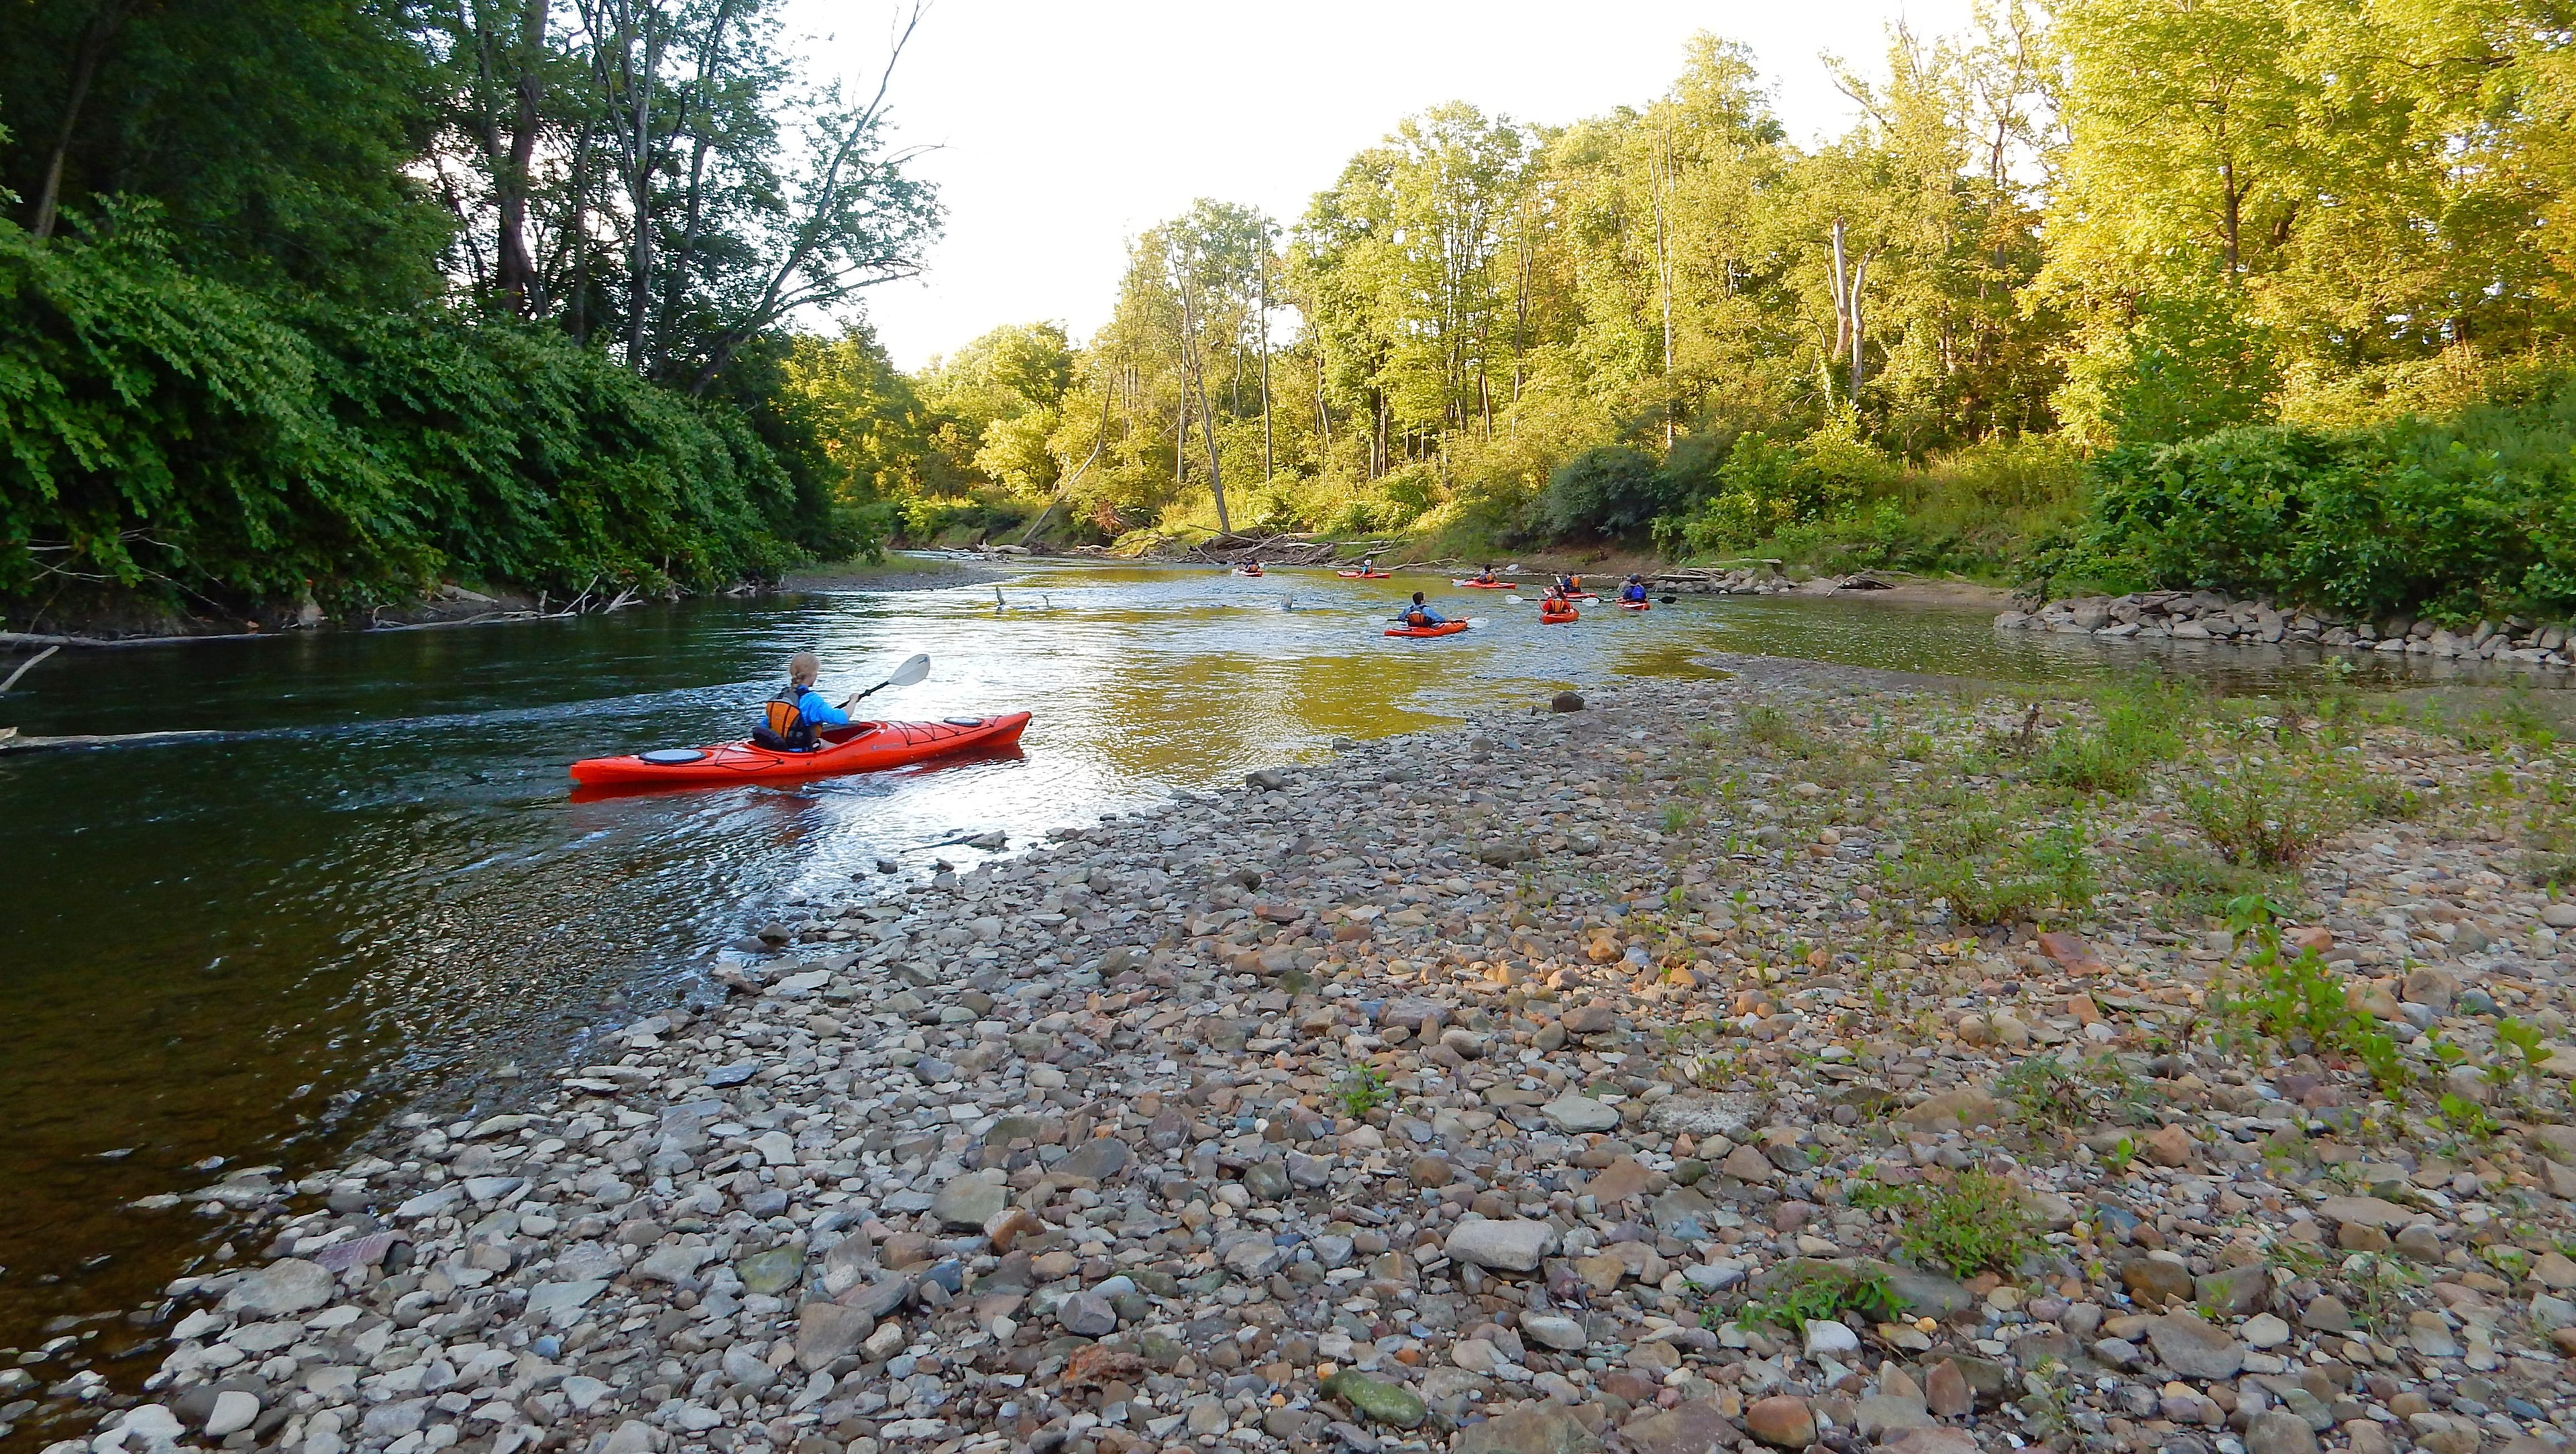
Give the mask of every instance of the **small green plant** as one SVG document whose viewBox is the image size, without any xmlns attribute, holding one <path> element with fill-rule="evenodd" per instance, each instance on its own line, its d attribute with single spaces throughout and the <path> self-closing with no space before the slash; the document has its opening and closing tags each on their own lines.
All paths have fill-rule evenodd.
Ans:
<svg viewBox="0 0 2576 1454">
<path fill-rule="evenodd" d="M 2260 894 L 2240 897 L 2229 904 L 2229 923 L 2241 937 L 2250 935 L 2257 946 L 2247 968 L 2253 983 L 2243 994 L 2222 986 L 2211 999 L 2223 1022 L 2249 1025 L 2255 1032 L 2287 1045 L 2352 1056 L 2362 1062 L 2384 1094 L 2398 1095 L 2412 1079 L 2393 1037 L 2377 1030 L 2374 1018 L 2353 1004 L 2348 986 L 2310 948 L 2284 960 L 2278 922 L 2282 906 Z"/>
<path fill-rule="evenodd" d="M 1388 1087 L 1373 1066 L 1361 1065 L 1353 1067 L 1340 1078 L 1335 1091 L 1347 1114 L 1357 1117 L 1385 1104 L 1388 1099 Z"/>
<path fill-rule="evenodd" d="M 1996 924 L 2043 917 L 2071 917 L 2089 906 L 2098 887 L 2086 832 L 2079 824 L 2059 823 L 2020 833 L 2010 832 L 2000 812 L 1955 814 L 1923 828 L 1892 871 L 1897 885 L 1918 897 L 1945 899 L 1954 915 L 1967 924 Z"/>
<path fill-rule="evenodd" d="M 2489 1079 L 2500 1088 L 2507 1086 L 2518 1075 L 2524 1080 L 2526 1092 L 2536 1092 L 2541 1083 L 2542 1072 L 2551 1054 L 2539 1029 L 2510 1017 L 2500 1020 L 2495 1030 L 2495 1040 L 2499 1049 L 2497 1059 L 2488 1069 Z"/>
<path fill-rule="evenodd" d="M 2037 1125 L 2071 1128 L 2106 1123 L 2133 1122 L 2143 1108 L 2144 1094 L 2140 1080 L 2112 1057 L 2070 1061 L 2051 1055 L 2028 1056 L 1998 1078 L 1997 1090 L 2017 1105 L 2023 1119 Z"/>
<path fill-rule="evenodd" d="M 2109 1151 L 2102 1153 L 2102 1160 L 2106 1168 L 2114 1178 L 2125 1176 L 2134 1162 L 2138 1149 L 2136 1138 L 2124 1134 L 2112 1146 Z"/>
<path fill-rule="evenodd" d="M 1885 1273 L 1814 1263 L 1797 1263 L 1784 1270 L 1767 1288 L 1743 1301 L 1731 1313 L 1712 1307 L 1703 1313 L 1702 1325 L 1714 1329 L 1731 1320 L 1741 1325 L 1766 1324 L 1802 1335 L 1809 1321 L 1835 1321 L 1846 1311 L 1856 1312 L 1873 1323 L 1890 1321 L 1904 1314 L 1907 1302 L 1893 1290 Z"/>
<path fill-rule="evenodd" d="M 2407 1296 L 2422 1280 L 2398 1259 L 2370 1252 L 2357 1255 L 2346 1263 L 2342 1279 L 2352 1296 L 2349 1301 L 2358 1322 L 2384 1337 L 2407 1312 Z"/>
<path fill-rule="evenodd" d="M 1674 802 L 1666 804 L 1661 815 L 1661 829 L 1668 834 L 1678 834 L 1692 827 L 1697 815 L 1686 804 Z"/>
<path fill-rule="evenodd" d="M 1783 754 L 1803 758 L 1813 754 L 1822 746 L 1804 731 L 1782 710 L 1766 704 L 1758 704 L 1748 709 L 1740 720 L 1739 731 L 1746 739 Z"/>
<path fill-rule="evenodd" d="M 2034 774 L 2043 781 L 2081 792 L 2105 792 L 2121 796 L 2132 794 L 2143 784 L 2150 766 L 2173 756 L 2182 745 L 2174 724 L 2185 716 L 2178 691 L 2151 684 L 2110 694 L 2101 701 L 2099 725 L 2089 729 L 2071 727 L 2061 730 L 2034 759 Z"/>
<path fill-rule="evenodd" d="M 2207 851 L 2151 835 L 2126 851 L 2124 867 L 2133 882 L 2168 897 L 2174 907 L 2187 915 L 2222 915 L 2228 902 L 2252 893 L 2276 897 L 2295 890 L 2295 877 L 2233 864 Z"/>
<path fill-rule="evenodd" d="M 2500 1127 L 2484 1107 L 2455 1092 L 2445 1092 L 2438 1101 L 2438 1114 L 2445 1123 L 2460 1134 L 2474 1141 L 2482 1142 L 2492 1138 Z"/>
<path fill-rule="evenodd" d="M 2248 755 L 2228 770 L 2182 787 L 2184 814 L 2230 862 L 2243 866 L 2281 868 L 2304 862 L 2327 840 L 2351 824 L 2354 811 L 2350 794 L 2327 768 L 2281 758 L 2263 759 Z"/>
<path fill-rule="evenodd" d="M 1868 1182 L 1852 1190 L 1852 1205 L 1889 1212 L 1896 1223 L 1899 1248 L 1917 1264 L 1944 1268 L 1962 1279 L 1987 1270 L 2009 1271 L 2024 1253 L 2036 1245 L 2034 1228 L 2018 1187 L 2000 1176 L 1974 1170 L 1960 1173 L 1944 1186 L 1919 1183 L 1893 1187 Z"/>
</svg>

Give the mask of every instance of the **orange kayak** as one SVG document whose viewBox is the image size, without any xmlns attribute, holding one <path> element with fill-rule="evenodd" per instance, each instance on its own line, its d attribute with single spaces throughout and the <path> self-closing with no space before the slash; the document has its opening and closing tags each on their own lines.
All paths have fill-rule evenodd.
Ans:
<svg viewBox="0 0 2576 1454">
<path fill-rule="evenodd" d="M 1644 611 L 1650 609 L 1650 602 L 1623 602 L 1619 603 L 1623 609 L 1634 611 Z"/>
<path fill-rule="evenodd" d="M 1335 572 L 1337 577 L 1352 579 L 1391 579 L 1391 573 L 1380 571 L 1339 570 Z"/>
<path fill-rule="evenodd" d="M 1453 586 L 1467 588 L 1506 590 L 1513 588 L 1513 583 L 1501 581 L 1484 581 L 1469 579 L 1453 579 Z"/>
<path fill-rule="evenodd" d="M 1573 622 L 1578 619 L 1580 613 L 1572 608 L 1560 613 L 1553 613 L 1542 611 L 1539 618 L 1542 624 L 1561 624 Z"/>
<path fill-rule="evenodd" d="M 1470 629 L 1466 621 L 1449 621 L 1437 626 L 1425 627 L 1401 626 L 1385 630 L 1384 635 L 1388 637 L 1436 637 L 1460 633 Z"/>
<path fill-rule="evenodd" d="M 888 769 L 962 752 L 1016 745 L 1032 714 L 1021 712 L 982 718 L 957 717 L 934 722 L 872 722 L 820 729 L 823 745 L 812 752 L 784 752 L 761 747 L 746 741 L 692 749 L 664 749 L 633 755 L 588 759 L 571 764 L 570 776 L 584 786 L 719 783 L 816 776 Z"/>
</svg>

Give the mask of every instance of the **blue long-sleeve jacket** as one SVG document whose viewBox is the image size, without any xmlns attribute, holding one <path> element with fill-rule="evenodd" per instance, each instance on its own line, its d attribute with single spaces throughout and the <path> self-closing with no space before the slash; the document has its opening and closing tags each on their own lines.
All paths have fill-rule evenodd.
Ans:
<svg viewBox="0 0 2576 1454">
<path fill-rule="evenodd" d="M 848 725 L 852 720 L 847 713 L 830 703 L 813 688 L 807 687 L 799 697 L 797 707 L 808 723 L 816 727 Z"/>
</svg>

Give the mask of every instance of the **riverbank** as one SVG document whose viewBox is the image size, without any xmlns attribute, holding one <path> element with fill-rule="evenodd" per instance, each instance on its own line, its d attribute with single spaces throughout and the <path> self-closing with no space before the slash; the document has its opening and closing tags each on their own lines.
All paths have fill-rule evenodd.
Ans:
<svg viewBox="0 0 2576 1454">
<path fill-rule="evenodd" d="M 1823 666 L 1770 664 L 1729 681 L 1622 685 L 1571 714 L 1499 713 L 1467 731 L 1354 746 L 1226 793 L 1103 821 L 972 873 L 782 904 L 705 1002 L 636 1019 L 523 1106 L 405 1130 L 381 1155 L 296 1176 L 261 1167 L 153 1200 L 137 1214 L 239 1216 L 235 1252 L 171 1286 L 144 1403 L 101 1447 L 190 1441 L 299 1450 L 877 1451 L 1422 1448 L 1573 1454 L 1612 1439 L 1657 1454 L 1753 1441 L 1950 1453 L 2040 1439 L 2300 1454 L 2322 1429 L 2359 1454 L 2411 1445 L 2449 1454 L 2576 1430 L 2559 1354 L 2576 1149 L 2562 1077 L 2575 910 L 2541 890 L 2576 844 L 2550 794 L 2569 769 L 2552 745 L 2497 729 L 2476 748 L 2333 701 L 2035 703 Z M 2321 960 L 2287 971 L 2208 917 L 2220 898 L 2252 888 L 2287 901 Z M 74 1333 L 0 1397 L 101 1395 Z M 2211 839 L 2312 845 L 2303 871 L 2226 864 Z"/>
</svg>

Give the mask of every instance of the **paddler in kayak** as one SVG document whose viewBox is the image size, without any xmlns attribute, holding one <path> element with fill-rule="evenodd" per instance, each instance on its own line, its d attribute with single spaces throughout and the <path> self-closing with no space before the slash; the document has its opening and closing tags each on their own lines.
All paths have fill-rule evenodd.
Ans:
<svg viewBox="0 0 2576 1454">
<path fill-rule="evenodd" d="M 1499 583 L 1492 566 L 1488 563 L 1482 567 L 1480 571 L 1474 579 L 1479 585 L 1490 585 Z"/>
<path fill-rule="evenodd" d="M 829 703 L 814 687 L 819 675 L 819 659 L 810 652 L 797 652 L 789 662 L 790 682 L 765 704 L 765 721 L 754 728 L 750 739 L 759 746 L 780 751 L 811 752 L 821 745 L 815 729 L 822 726 L 846 726 L 852 722 L 846 711 Z"/>
<path fill-rule="evenodd" d="M 1620 600 L 1629 603 L 1645 603 L 1648 599 L 1648 590 L 1640 575 L 1632 573 L 1620 590 Z"/>
<path fill-rule="evenodd" d="M 1411 603 L 1402 618 L 1403 624 L 1409 627 L 1424 628 L 1447 624 L 1447 618 L 1427 604 L 1425 593 L 1418 590 L 1412 594 Z"/>
<path fill-rule="evenodd" d="M 1582 586 L 1579 574 L 1571 573 L 1562 573 L 1556 577 L 1556 591 L 1561 595 L 1569 598 L 1581 592 Z"/>
</svg>

